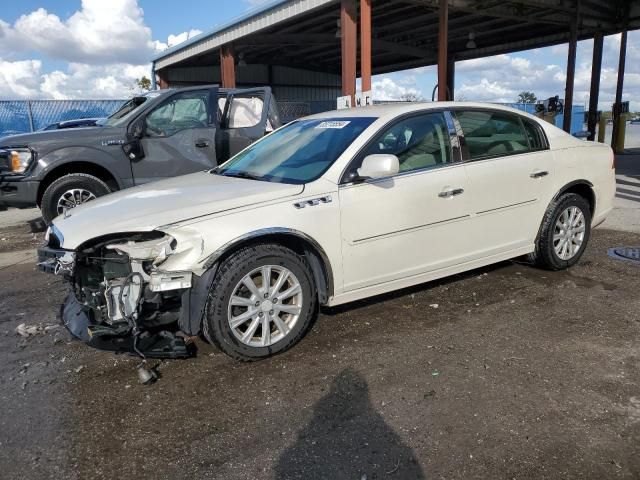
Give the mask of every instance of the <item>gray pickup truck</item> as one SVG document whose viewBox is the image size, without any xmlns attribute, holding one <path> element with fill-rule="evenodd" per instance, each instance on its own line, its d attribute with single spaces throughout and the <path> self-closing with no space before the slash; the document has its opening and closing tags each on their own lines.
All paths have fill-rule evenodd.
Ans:
<svg viewBox="0 0 640 480">
<path fill-rule="evenodd" d="M 67 209 L 111 192 L 156 180 L 213 168 L 280 125 L 277 103 L 268 87 L 244 89 L 222 89 L 214 85 L 153 91 L 131 100 L 99 126 L 45 131 L 0 138 L 0 208 L 39 206 L 47 223 Z"/>
</svg>

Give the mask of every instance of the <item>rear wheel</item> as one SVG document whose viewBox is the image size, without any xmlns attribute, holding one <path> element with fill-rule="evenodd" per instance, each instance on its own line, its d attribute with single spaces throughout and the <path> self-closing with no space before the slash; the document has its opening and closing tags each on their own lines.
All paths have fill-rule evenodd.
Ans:
<svg viewBox="0 0 640 480">
<path fill-rule="evenodd" d="M 563 195 L 550 204 L 544 217 L 536 244 L 536 250 L 528 258 L 539 267 L 554 270 L 558 270 L 567 268 L 577 263 L 586 248 L 590 236 L 591 224 L 591 215 L 589 203 L 582 197 L 576 194 L 571 193 Z"/>
<path fill-rule="evenodd" d="M 99 197 L 107 194 L 111 191 L 105 182 L 91 175 L 80 173 L 74 173 L 63 176 L 57 179 L 46 188 L 41 201 L 41 210 L 43 218 L 48 225 L 55 217 L 64 213 L 65 209 L 70 209 Z"/>
<path fill-rule="evenodd" d="M 275 244 L 260 244 L 242 249 L 232 255 L 220 266 L 209 295 L 203 327 L 204 336 L 224 352 L 235 359 L 243 361 L 253 361 L 283 352 L 301 340 L 308 330 L 315 316 L 317 294 L 311 270 L 305 258 L 286 248 Z"/>
</svg>

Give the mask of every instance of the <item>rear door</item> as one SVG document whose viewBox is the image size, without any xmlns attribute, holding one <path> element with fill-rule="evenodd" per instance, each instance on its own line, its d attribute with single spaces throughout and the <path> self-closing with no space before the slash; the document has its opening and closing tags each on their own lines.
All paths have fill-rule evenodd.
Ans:
<svg viewBox="0 0 640 480">
<path fill-rule="evenodd" d="M 144 121 L 143 135 L 140 141 L 145 154 L 144 158 L 132 161 L 132 171 L 136 185 L 163 178 L 172 177 L 212 168 L 217 165 L 215 144 L 217 128 L 217 109 L 215 108 L 217 100 L 217 88 L 207 88 L 205 89 L 179 92 L 171 96 L 148 113 Z"/>
<path fill-rule="evenodd" d="M 222 163 L 280 125 L 272 125 L 280 120 L 277 117 L 277 110 L 270 88 L 259 88 L 228 90 L 226 95 L 220 97 L 218 105 L 221 113 L 220 129 L 217 140 L 218 162 Z M 269 114 L 275 111 L 276 117 Z"/>
<path fill-rule="evenodd" d="M 463 156 L 469 184 L 469 195 L 472 207 L 472 246 L 476 257 L 481 258 L 514 250 L 533 244 L 553 188 L 554 165 L 546 143 L 546 139 L 540 127 L 533 121 L 515 113 L 489 109 L 457 109 L 454 114 L 463 132 Z"/>
</svg>

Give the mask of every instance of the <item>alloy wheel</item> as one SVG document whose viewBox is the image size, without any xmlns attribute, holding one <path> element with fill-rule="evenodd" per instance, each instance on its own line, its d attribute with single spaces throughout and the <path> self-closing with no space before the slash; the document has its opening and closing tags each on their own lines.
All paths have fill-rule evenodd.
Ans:
<svg viewBox="0 0 640 480">
<path fill-rule="evenodd" d="M 56 208 L 59 215 L 63 214 L 65 210 L 73 208 L 88 201 L 95 199 L 97 197 L 91 192 L 81 188 L 77 188 L 68 190 L 62 194 L 58 200 Z"/>
<path fill-rule="evenodd" d="M 287 336 L 299 320 L 303 304 L 303 297 L 301 285 L 296 276 L 287 268 L 277 265 L 265 265 L 251 271 L 241 279 L 233 290 L 228 306 L 228 321 L 234 336 L 244 344 L 253 347 L 268 347 L 278 342 Z"/>
<path fill-rule="evenodd" d="M 581 209 L 575 206 L 570 206 L 563 211 L 558 218 L 554 227 L 553 244 L 556 255 L 563 260 L 570 260 L 579 252 L 585 237 L 586 227 L 585 216 Z"/>
</svg>

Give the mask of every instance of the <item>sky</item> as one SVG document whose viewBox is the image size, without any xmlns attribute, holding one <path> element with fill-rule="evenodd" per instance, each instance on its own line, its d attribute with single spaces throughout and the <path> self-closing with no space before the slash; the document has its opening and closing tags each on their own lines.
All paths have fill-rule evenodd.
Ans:
<svg viewBox="0 0 640 480">
<path fill-rule="evenodd" d="M 159 0 L 0 0 L 0 99 L 24 99 L 51 98 L 55 99 L 126 98 L 134 92 L 136 79 L 150 75 L 150 59 L 163 50 L 259 7 L 269 0 L 188 0 L 180 2 Z M 567 44 L 456 63 L 455 95 L 457 100 L 501 102 L 514 102 L 522 90 L 532 91 L 541 99 L 556 95 L 564 96 Z M 408 92 L 430 100 L 436 80 L 436 67 L 426 67 L 376 76 L 373 80 L 374 99 L 381 100 L 399 99 Z M 619 41 L 619 35 L 605 38 L 599 109 L 609 110 L 615 95 Z M 640 111 L 640 31 L 629 33 L 624 100 L 629 100 L 633 111 Z M 592 41 L 582 41 L 578 46 L 574 102 L 581 105 L 587 103 L 591 72 Z"/>
</svg>

